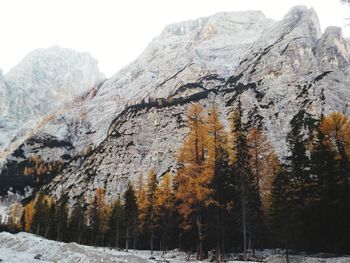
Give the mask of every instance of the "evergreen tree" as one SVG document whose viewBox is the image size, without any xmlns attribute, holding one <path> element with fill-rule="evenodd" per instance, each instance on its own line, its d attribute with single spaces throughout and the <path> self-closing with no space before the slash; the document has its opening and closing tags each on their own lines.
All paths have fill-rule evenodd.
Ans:
<svg viewBox="0 0 350 263">
<path fill-rule="evenodd" d="M 310 129 L 315 126 L 314 121 L 303 109 L 290 121 L 291 129 L 287 136 L 287 142 L 289 153 L 286 159 L 286 168 L 291 182 L 289 191 L 292 204 L 291 206 L 290 215 L 294 222 L 294 228 L 293 235 L 288 238 L 294 241 L 293 243 L 295 248 L 301 249 L 308 246 L 309 239 L 306 238 L 307 230 L 308 226 L 307 225 L 308 218 L 307 217 L 307 203 L 310 198 L 310 194 L 312 193 L 313 181 L 310 176 L 310 164 L 309 155 L 307 151 L 307 147 L 310 143 Z"/>
<path fill-rule="evenodd" d="M 123 206 L 121 201 L 119 197 L 118 197 L 116 201 L 114 203 L 112 207 L 111 219 L 110 220 L 111 240 L 114 240 L 114 244 L 117 249 L 120 247 L 120 241 L 123 216 L 124 216 L 123 212 Z"/>
<path fill-rule="evenodd" d="M 60 199 L 57 203 L 56 210 L 56 240 L 59 241 L 66 241 L 66 240 L 68 236 L 67 230 L 68 224 L 68 197 L 66 194 L 62 193 Z"/>
<path fill-rule="evenodd" d="M 242 123 L 242 111 L 240 101 L 238 103 L 238 107 L 234 112 L 231 119 L 232 124 L 231 129 L 233 140 L 234 169 L 237 176 L 238 191 L 241 200 L 240 205 L 243 239 L 243 248 L 244 260 L 247 260 L 247 234 L 249 233 L 250 240 L 254 242 L 256 240 L 262 225 L 262 206 L 258 188 L 253 174 L 250 168 L 250 163 L 251 159 L 247 142 L 247 136 Z"/>
<path fill-rule="evenodd" d="M 68 229 L 70 234 L 71 233 L 70 237 L 70 241 L 73 241 L 79 243 L 77 244 L 81 244 L 84 231 L 85 228 L 84 217 L 85 212 L 84 205 L 81 200 L 79 200 L 73 205 L 71 215 L 69 219 L 69 224 Z"/>
<path fill-rule="evenodd" d="M 36 199 L 34 207 L 33 217 L 31 225 L 31 231 L 36 234 L 39 235 L 43 235 L 47 218 L 46 216 L 48 211 L 47 212 L 48 208 L 47 200 L 45 200 L 45 195 L 41 192 L 39 192 Z"/>
<path fill-rule="evenodd" d="M 138 216 L 137 199 L 133 187 L 129 182 L 126 192 L 125 192 L 123 197 L 124 203 L 123 212 L 124 210 L 124 222 L 126 231 L 125 238 L 126 241 L 125 248 L 127 252 L 129 248 L 129 243 L 132 236 L 134 240 L 134 245 L 135 247 L 136 237 L 136 225 Z"/>
<path fill-rule="evenodd" d="M 56 203 L 53 199 L 50 205 L 50 208 L 48 218 L 48 228 L 49 226 L 48 234 L 48 238 L 55 240 L 57 239 L 57 229 L 56 231 L 57 226 L 57 222 L 56 213 L 57 213 L 56 208 Z"/>
<path fill-rule="evenodd" d="M 102 246 L 105 242 L 105 235 L 108 230 L 109 226 L 109 218 L 110 208 L 105 204 L 104 197 L 105 193 L 105 189 L 101 188 L 97 188 L 95 192 L 95 195 L 93 203 L 89 210 L 89 219 L 91 231 L 92 239 L 93 240 L 95 245 L 101 244 Z"/>
<path fill-rule="evenodd" d="M 286 259 L 287 263 L 289 263 L 289 241 L 293 231 L 294 231 L 294 225 L 295 223 L 293 217 L 291 217 L 291 211 L 293 211 L 293 203 L 291 197 L 291 182 L 290 178 L 286 172 L 282 167 L 277 167 L 272 186 L 271 195 L 271 206 L 269 212 L 270 225 L 273 233 L 278 237 L 278 239 L 283 241 L 285 246 L 286 252 Z"/>
<path fill-rule="evenodd" d="M 227 135 L 224 130 L 224 128 L 219 118 L 218 110 L 216 104 L 213 104 L 207 121 L 208 125 L 209 140 L 208 147 L 208 168 L 212 170 L 213 175 L 212 182 L 212 204 L 214 208 L 215 212 L 216 251 L 216 261 L 223 261 L 224 245 L 224 234 L 225 230 L 224 221 L 224 217 L 229 209 L 232 205 L 233 201 L 232 191 L 230 191 L 231 182 L 230 180 L 232 176 L 232 168 L 229 163 L 230 162 L 227 143 Z"/>
</svg>

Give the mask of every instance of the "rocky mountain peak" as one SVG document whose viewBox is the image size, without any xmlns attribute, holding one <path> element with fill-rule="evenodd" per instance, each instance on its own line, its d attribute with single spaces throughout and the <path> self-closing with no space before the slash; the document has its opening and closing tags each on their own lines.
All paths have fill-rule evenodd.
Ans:
<svg viewBox="0 0 350 263">
<path fill-rule="evenodd" d="M 54 46 L 49 48 L 35 50 L 30 53 L 16 66 L 3 76 L 3 88 L 1 89 L 3 94 L 0 105 L 7 110 L 0 111 L 0 149 L 4 148 L 13 137 L 22 129 L 28 130 L 34 127 L 39 119 L 53 112 L 63 108 L 63 105 L 101 83 L 105 78 L 103 74 L 99 72 L 97 60 L 87 53 L 80 53 L 70 49 L 62 48 L 58 46 Z M 22 130 L 21 134 L 26 133 Z"/>
<path fill-rule="evenodd" d="M 325 31 L 317 43 L 317 47 L 316 51 L 318 57 L 321 62 L 321 66 L 324 71 L 329 70 L 339 69 L 343 70 L 347 69 L 350 64 L 350 49 L 348 44 L 344 38 L 342 32 L 341 28 L 337 27 L 327 27 Z"/>
</svg>

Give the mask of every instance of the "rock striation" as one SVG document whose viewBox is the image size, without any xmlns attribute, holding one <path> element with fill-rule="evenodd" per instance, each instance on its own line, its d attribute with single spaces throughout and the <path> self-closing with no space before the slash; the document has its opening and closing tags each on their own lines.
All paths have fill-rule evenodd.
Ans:
<svg viewBox="0 0 350 263">
<path fill-rule="evenodd" d="M 218 104 L 221 115 L 224 121 L 240 99 L 244 112 L 244 121 L 247 127 L 260 127 L 266 134 L 280 157 L 288 154 L 285 139 L 290 127 L 290 121 L 296 118 L 314 119 L 331 111 L 340 111 L 350 115 L 349 44 L 344 40 L 340 29 L 332 27 L 321 33 L 317 15 L 313 9 L 300 6 L 294 8 L 280 21 L 272 21 L 259 12 L 245 12 L 221 13 L 208 17 L 167 26 L 159 37 L 155 38 L 138 58 L 115 75 L 60 112 L 54 114 L 52 118 L 7 156 L 5 166 L 0 177 L 6 175 L 17 164 L 25 166 L 31 156 L 39 155 L 47 162 L 54 160 L 64 160 L 64 169 L 41 187 L 58 198 L 62 191 L 68 193 L 72 201 L 81 198 L 89 202 L 97 187 L 106 188 L 106 197 L 109 202 L 125 189 L 125 185 L 153 167 L 159 176 L 168 171 L 175 172 L 177 168 L 176 160 L 179 148 L 188 131 L 186 120 L 186 110 L 191 103 L 198 101 L 209 107 L 213 101 Z"/>
</svg>

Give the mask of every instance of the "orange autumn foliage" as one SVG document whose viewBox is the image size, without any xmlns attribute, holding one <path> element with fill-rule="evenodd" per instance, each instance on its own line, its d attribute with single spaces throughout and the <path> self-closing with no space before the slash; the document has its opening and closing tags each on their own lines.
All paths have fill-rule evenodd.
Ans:
<svg viewBox="0 0 350 263">
<path fill-rule="evenodd" d="M 333 112 L 324 118 L 321 122 L 320 128 L 325 137 L 325 143 L 334 150 L 337 154 L 337 158 L 341 158 L 341 155 L 345 154 L 350 155 L 350 123 L 349 118 L 345 115 L 341 113 L 337 112 Z"/>
<path fill-rule="evenodd" d="M 212 190 L 210 186 L 213 174 L 208 167 L 208 163 L 207 159 L 208 153 L 208 142 L 209 144 L 208 129 L 204 121 L 204 116 L 203 107 L 199 104 L 192 104 L 188 111 L 188 127 L 190 128 L 190 132 L 185 140 L 180 152 L 179 159 L 181 166 L 178 170 L 176 181 L 177 188 L 176 197 L 180 202 L 179 207 L 178 205 L 179 213 L 186 219 L 190 219 L 191 216 L 199 213 L 202 207 L 206 206 L 209 201 Z M 182 227 L 187 228 L 188 224 Z"/>
</svg>

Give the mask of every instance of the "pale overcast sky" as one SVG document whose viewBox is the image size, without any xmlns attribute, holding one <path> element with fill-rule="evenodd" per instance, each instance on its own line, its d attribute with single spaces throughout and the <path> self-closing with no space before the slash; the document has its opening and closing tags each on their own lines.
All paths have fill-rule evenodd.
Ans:
<svg viewBox="0 0 350 263">
<path fill-rule="evenodd" d="M 0 0 L 0 67 L 5 73 L 18 63 L 27 53 L 36 48 L 43 48 L 57 45 L 91 53 L 99 62 L 100 69 L 108 77 L 115 73 L 121 68 L 136 58 L 154 37 L 158 35 L 166 24 L 206 16 L 223 11 L 262 10 L 267 17 L 277 20 L 281 19 L 293 5 L 304 5 L 314 8 L 318 14 L 321 24 L 322 30 L 331 25 L 342 27 L 345 36 L 350 36 L 350 26 L 345 26 L 349 21 L 345 19 L 350 16 L 350 8 L 341 4 L 339 0 L 170 0 L 58 0 Z"/>
</svg>

